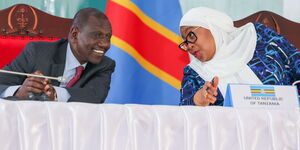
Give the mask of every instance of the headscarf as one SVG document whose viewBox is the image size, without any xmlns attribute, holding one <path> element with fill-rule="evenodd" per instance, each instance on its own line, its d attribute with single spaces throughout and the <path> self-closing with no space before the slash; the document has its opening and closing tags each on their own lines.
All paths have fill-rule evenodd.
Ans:
<svg viewBox="0 0 300 150">
<path fill-rule="evenodd" d="M 208 8 L 202 7 L 198 7 L 190 10 L 183 16 L 180 22 L 180 26 L 199 26 L 210 30 L 215 41 L 216 47 L 216 51 L 214 55 L 210 61 L 202 62 L 190 54 L 190 61 L 189 65 L 192 69 L 198 73 L 200 77 L 207 81 L 211 81 L 214 76 L 219 76 L 219 83 L 218 87 L 225 98 L 226 94 L 226 88 L 228 83 L 258 84 L 263 84 L 249 67 L 247 64 L 253 57 L 256 45 L 257 36 L 255 28 L 253 24 L 249 23 L 239 28 L 235 28 L 233 24 L 233 20 L 227 15 L 221 12 Z"/>
</svg>

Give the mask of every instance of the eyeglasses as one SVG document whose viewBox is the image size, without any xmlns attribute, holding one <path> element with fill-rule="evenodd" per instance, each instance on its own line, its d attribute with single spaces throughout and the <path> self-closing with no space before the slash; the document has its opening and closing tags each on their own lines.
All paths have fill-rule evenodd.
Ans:
<svg viewBox="0 0 300 150">
<path fill-rule="evenodd" d="M 189 43 L 193 43 L 192 44 L 196 42 L 197 41 L 197 37 L 195 33 L 193 32 L 199 28 L 200 27 L 197 27 L 191 31 L 187 34 L 186 38 L 185 38 L 186 40 L 180 44 L 179 45 L 178 47 L 182 50 L 186 52 L 189 51 L 188 46 Z"/>
</svg>

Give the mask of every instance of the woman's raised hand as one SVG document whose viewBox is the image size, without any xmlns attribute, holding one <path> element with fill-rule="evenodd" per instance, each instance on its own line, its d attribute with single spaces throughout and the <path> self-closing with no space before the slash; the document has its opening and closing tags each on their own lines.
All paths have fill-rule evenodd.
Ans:
<svg viewBox="0 0 300 150">
<path fill-rule="evenodd" d="M 211 82 L 207 81 L 205 83 L 203 87 L 199 90 L 198 90 L 194 96 L 194 101 L 195 105 L 200 106 L 209 106 L 207 105 L 215 103 L 217 94 L 218 84 L 218 77 L 214 77 L 212 81 Z"/>
</svg>

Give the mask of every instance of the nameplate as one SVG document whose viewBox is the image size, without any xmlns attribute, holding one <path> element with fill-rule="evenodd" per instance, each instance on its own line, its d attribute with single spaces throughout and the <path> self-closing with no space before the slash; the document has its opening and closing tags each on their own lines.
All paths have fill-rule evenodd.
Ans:
<svg viewBox="0 0 300 150">
<path fill-rule="evenodd" d="M 299 104 L 297 88 L 296 86 L 271 85 L 256 85 L 234 84 L 228 84 L 226 92 L 226 96 L 224 102 L 224 106 L 231 107 L 241 107 L 239 108 L 245 107 L 249 108 L 250 107 L 263 108 L 267 107 L 268 108 L 292 108 L 299 107 Z"/>
</svg>

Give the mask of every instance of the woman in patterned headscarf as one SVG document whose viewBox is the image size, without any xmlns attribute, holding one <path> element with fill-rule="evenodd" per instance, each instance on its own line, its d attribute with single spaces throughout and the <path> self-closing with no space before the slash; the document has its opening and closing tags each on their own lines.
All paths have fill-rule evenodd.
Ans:
<svg viewBox="0 0 300 150">
<path fill-rule="evenodd" d="M 300 79 L 300 54 L 294 46 L 289 41 L 272 30 L 259 23 L 250 23 L 238 28 L 234 27 L 232 19 L 224 13 L 211 9 L 203 7 L 198 7 L 190 10 L 183 16 L 180 22 L 180 32 L 184 41 L 179 46 L 179 48 L 189 53 L 190 57 L 190 64 L 184 68 L 184 77 L 182 82 L 181 95 L 181 100 L 180 105 L 198 105 L 202 106 L 213 105 L 223 105 L 224 98 L 226 93 L 226 88 L 228 83 L 258 84 L 281 85 L 290 85 Z"/>
</svg>

